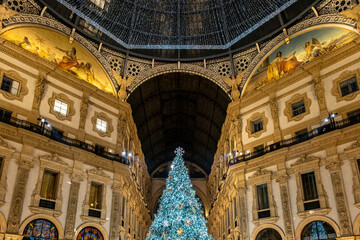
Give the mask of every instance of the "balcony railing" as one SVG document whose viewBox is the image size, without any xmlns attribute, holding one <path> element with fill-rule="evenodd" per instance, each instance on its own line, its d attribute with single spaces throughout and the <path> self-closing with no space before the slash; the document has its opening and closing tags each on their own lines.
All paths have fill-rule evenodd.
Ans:
<svg viewBox="0 0 360 240">
<path fill-rule="evenodd" d="M 321 135 L 335 130 L 344 128 L 355 124 L 360 123 L 360 114 L 350 117 L 344 120 L 336 121 L 330 118 L 330 122 L 327 124 L 314 129 L 304 134 L 288 139 L 280 141 L 270 145 L 264 147 L 263 149 L 239 156 L 231 160 L 229 164 L 230 166 L 235 164 L 253 159 L 282 148 L 289 147 L 296 144 L 309 140 L 313 138 Z"/>
<path fill-rule="evenodd" d="M 29 122 L 28 121 L 2 115 L 0 118 L 0 122 L 1 122 L 20 128 L 42 135 L 58 142 L 84 150 L 90 152 L 107 159 L 114 161 L 119 162 L 126 165 L 130 165 L 129 164 L 128 160 L 124 157 L 118 154 L 111 153 L 106 151 L 100 151 L 94 146 L 85 142 L 75 139 L 67 137 L 57 133 L 56 131 L 50 128 L 45 128 L 45 124 L 39 125 Z"/>
</svg>

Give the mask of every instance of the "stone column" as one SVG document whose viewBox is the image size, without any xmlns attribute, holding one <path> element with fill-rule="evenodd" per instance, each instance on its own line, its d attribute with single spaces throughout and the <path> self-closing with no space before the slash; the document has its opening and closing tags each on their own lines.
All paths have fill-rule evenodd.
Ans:
<svg viewBox="0 0 360 240">
<path fill-rule="evenodd" d="M 74 165 L 72 173 L 70 177 L 71 181 L 71 185 L 70 190 L 68 204 L 66 219 L 65 227 L 64 230 L 65 240 L 72 240 L 74 237 L 75 222 L 76 218 L 77 209 L 79 193 L 80 183 L 84 178 L 84 174 L 82 170 L 82 162 L 76 161 L 78 160 L 74 160 Z"/>
<path fill-rule="evenodd" d="M 24 145 L 20 156 L 18 160 L 18 170 L 17 174 L 15 187 L 10 208 L 7 226 L 7 233 L 4 239 L 20 239 L 23 237 L 18 235 L 19 231 L 21 217 L 23 210 L 24 200 L 26 192 L 26 187 L 28 180 L 30 170 L 32 166 L 33 154 L 34 147 L 26 145 Z"/>
<path fill-rule="evenodd" d="M 326 159 L 327 164 L 325 168 L 329 170 L 332 182 L 333 189 L 336 203 L 336 207 L 340 223 L 341 236 L 352 236 L 352 229 L 350 217 L 348 208 L 347 204 L 347 200 L 344 187 L 343 186 L 343 179 L 341 169 L 342 164 L 338 157 L 338 154 L 332 154 L 334 155 L 329 155 Z"/>
<path fill-rule="evenodd" d="M 289 193 L 288 182 L 289 176 L 285 173 L 286 174 L 281 174 L 281 176 L 275 180 L 279 183 L 280 187 L 280 192 L 282 207 L 283 211 L 283 215 L 285 230 L 286 239 L 290 240 L 295 239 L 294 236 L 292 217 L 290 202 Z"/>
</svg>

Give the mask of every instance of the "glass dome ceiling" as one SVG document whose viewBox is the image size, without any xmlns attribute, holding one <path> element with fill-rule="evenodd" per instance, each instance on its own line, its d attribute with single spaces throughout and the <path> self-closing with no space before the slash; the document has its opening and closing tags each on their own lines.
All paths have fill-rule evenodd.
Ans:
<svg viewBox="0 0 360 240">
<path fill-rule="evenodd" d="M 127 49 L 226 49 L 250 33 L 293 4 L 297 0 L 56 0 L 71 10 Z"/>
</svg>

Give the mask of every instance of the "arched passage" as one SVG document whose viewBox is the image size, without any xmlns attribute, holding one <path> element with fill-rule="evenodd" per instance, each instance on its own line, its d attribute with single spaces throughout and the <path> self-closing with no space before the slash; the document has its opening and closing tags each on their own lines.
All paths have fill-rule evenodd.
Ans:
<svg viewBox="0 0 360 240">
<path fill-rule="evenodd" d="M 157 76 L 143 83 L 132 92 L 127 101 L 131 104 L 134 121 L 135 121 L 148 168 L 150 174 L 159 166 L 164 163 L 173 161 L 174 155 L 174 149 L 181 145 L 185 150 L 184 160 L 195 163 L 208 174 L 209 174 L 213 159 L 221 133 L 221 129 L 226 116 L 226 112 L 230 99 L 225 91 L 213 82 L 202 76 L 186 73 L 170 73 Z"/>
</svg>

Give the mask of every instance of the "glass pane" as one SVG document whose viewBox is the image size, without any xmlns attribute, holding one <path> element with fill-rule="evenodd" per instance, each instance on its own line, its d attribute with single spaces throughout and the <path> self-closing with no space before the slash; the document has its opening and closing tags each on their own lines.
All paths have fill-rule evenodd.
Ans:
<svg viewBox="0 0 360 240">
<path fill-rule="evenodd" d="M 10 91 L 10 93 L 16 96 L 18 95 L 19 86 L 20 86 L 19 82 L 15 81 L 12 81 L 12 85 Z"/>
<path fill-rule="evenodd" d="M 255 133 L 259 131 L 263 130 L 262 121 L 262 119 L 258 119 L 258 120 L 252 122 L 252 133 Z"/>
<path fill-rule="evenodd" d="M 41 191 L 40 195 L 42 198 L 55 200 L 56 199 L 57 181 L 58 177 L 58 173 L 46 170 L 45 170 L 43 175 Z"/>
<path fill-rule="evenodd" d="M 102 186 L 101 184 L 91 183 L 90 192 L 89 202 L 89 206 L 92 208 L 100 209 L 102 208 L 101 203 L 102 205 Z"/>
<path fill-rule="evenodd" d="M 292 104 L 292 108 L 293 116 L 296 116 L 300 114 L 305 112 L 305 108 L 304 101 L 302 100 L 296 103 Z"/>
<path fill-rule="evenodd" d="M 76 239 L 76 240 L 91 239 L 102 240 L 104 239 L 102 233 L 97 229 L 93 227 L 85 227 L 85 228 L 81 230 Z"/>
<path fill-rule="evenodd" d="M 351 93 L 359 90 L 358 85 L 356 79 L 356 77 L 353 77 L 349 79 L 340 83 L 339 85 L 341 90 L 342 96 L 345 96 Z"/>
<path fill-rule="evenodd" d="M 302 180 L 303 189 L 304 195 L 304 200 L 306 201 L 311 200 L 318 199 L 318 195 L 317 191 L 315 175 L 314 172 L 308 172 L 310 173 L 301 174 Z"/>
<path fill-rule="evenodd" d="M 258 210 L 267 209 L 269 208 L 269 202 L 268 195 L 267 184 L 261 184 L 263 185 L 258 185 L 256 186 L 257 192 Z"/>
<path fill-rule="evenodd" d="M 58 238 L 58 231 L 57 229 L 53 223 L 47 220 L 43 219 L 38 219 L 31 221 L 25 228 L 23 234 L 24 238 L 22 239 L 50 239 L 57 240 Z"/>
<path fill-rule="evenodd" d="M 54 106 L 54 112 L 56 112 L 64 116 L 67 116 L 68 104 L 65 103 L 57 99 L 55 99 Z"/>
<path fill-rule="evenodd" d="M 282 240 L 281 236 L 280 235 L 276 230 L 271 228 L 267 228 L 259 232 L 259 233 L 256 238 L 256 240 Z"/>
<path fill-rule="evenodd" d="M 301 234 L 301 239 L 304 240 L 311 240 L 330 239 L 336 239 L 336 233 L 334 229 L 327 223 L 322 221 L 314 221 L 305 226 Z"/>
<path fill-rule="evenodd" d="M 12 83 L 12 79 L 9 78 L 5 76 L 4 75 L 3 80 L 1 86 L 1 90 L 3 90 L 7 92 L 10 92 L 10 90 Z"/>
<path fill-rule="evenodd" d="M 106 132 L 107 128 L 107 122 L 99 118 L 97 120 L 96 127 L 99 131 Z"/>
</svg>

